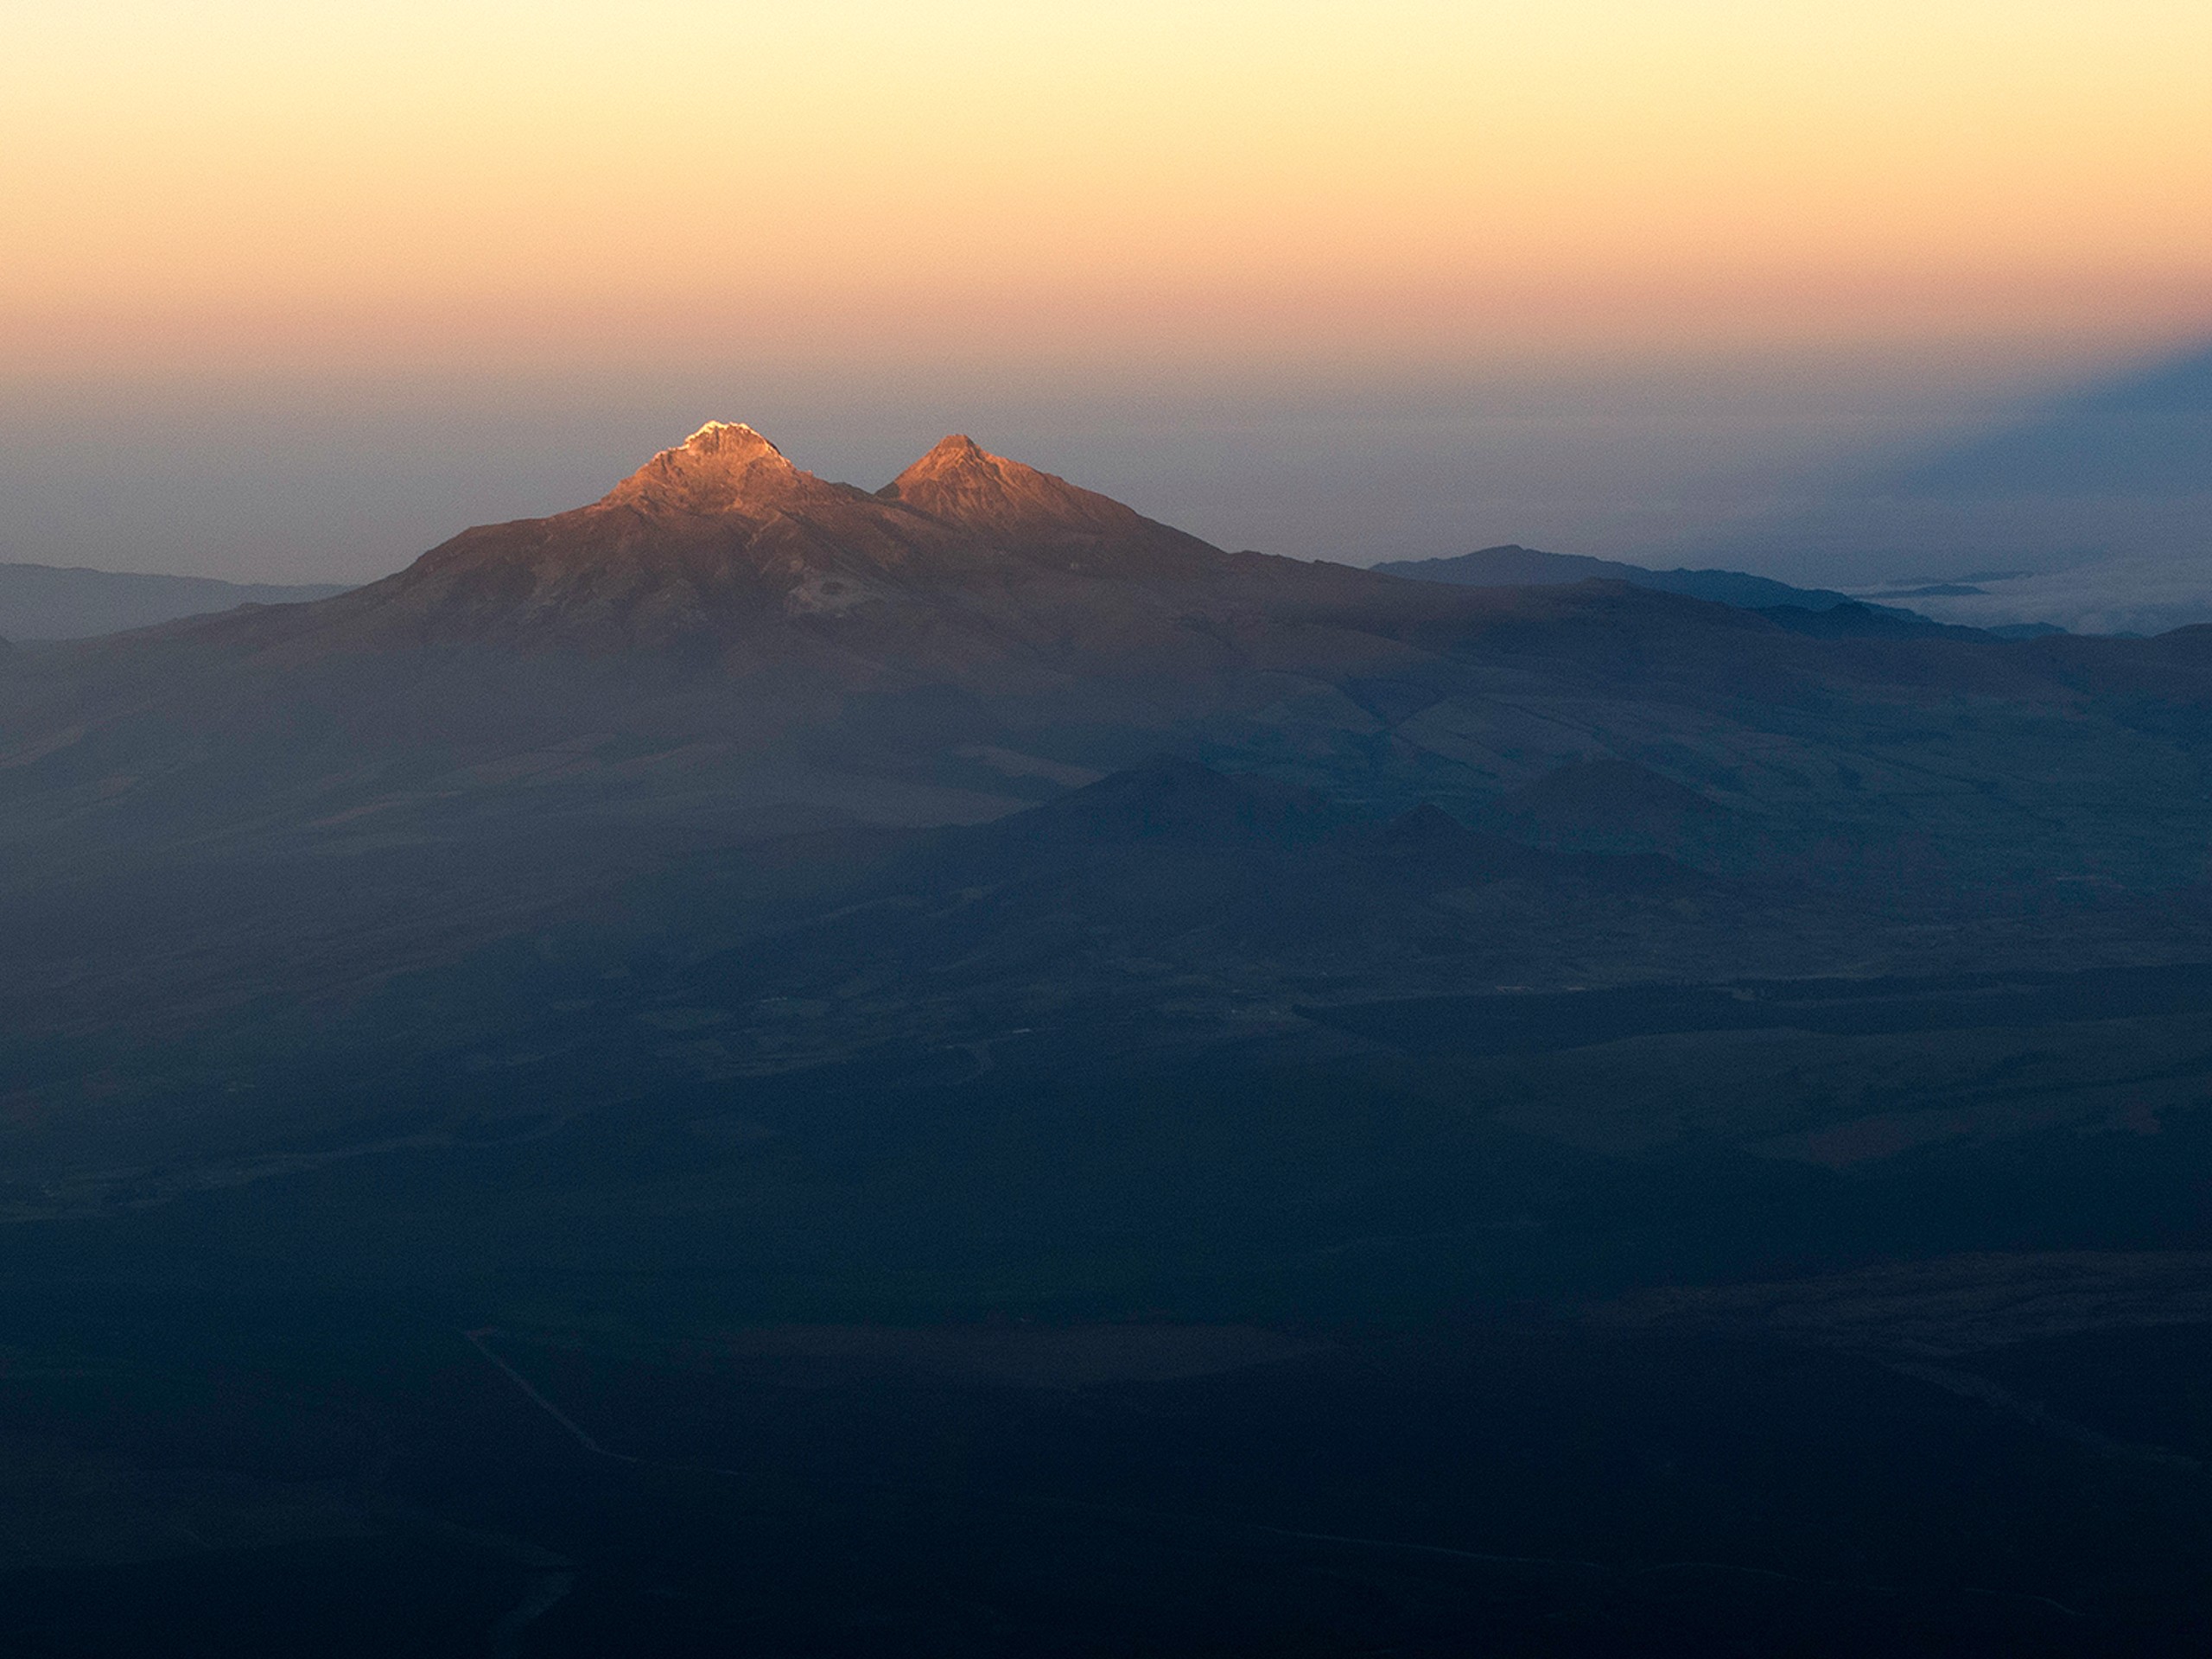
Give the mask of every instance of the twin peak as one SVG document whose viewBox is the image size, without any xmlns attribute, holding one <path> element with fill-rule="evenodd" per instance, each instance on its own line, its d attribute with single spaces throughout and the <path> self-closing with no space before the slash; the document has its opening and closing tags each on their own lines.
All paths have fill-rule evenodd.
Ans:
<svg viewBox="0 0 2212 1659">
<path fill-rule="evenodd" d="M 794 509 L 833 496 L 849 503 L 863 493 L 797 468 L 772 442 L 748 424 L 709 421 L 677 447 L 662 451 L 606 496 L 601 505 L 685 513 L 753 515 Z M 961 518 L 1032 518 L 1040 512 L 1098 530 L 1124 527 L 1104 521 L 1137 518 L 1131 510 L 1046 473 L 986 451 L 967 435 L 947 436 L 874 496 L 933 514 L 957 507 Z"/>
<path fill-rule="evenodd" d="M 706 423 L 677 447 L 662 451 L 615 492 L 621 495 L 627 486 L 656 475 L 671 481 L 678 476 L 700 482 L 719 476 L 734 480 L 757 474 L 759 483 L 778 477 L 813 480 L 815 476 L 795 467 L 773 442 L 748 424 L 715 420 Z M 1041 480 L 1052 476 L 988 452 L 965 435 L 953 435 L 942 440 L 879 494 L 895 498 L 901 485 L 915 480 L 965 474 L 1001 478 L 1026 474 Z"/>
</svg>

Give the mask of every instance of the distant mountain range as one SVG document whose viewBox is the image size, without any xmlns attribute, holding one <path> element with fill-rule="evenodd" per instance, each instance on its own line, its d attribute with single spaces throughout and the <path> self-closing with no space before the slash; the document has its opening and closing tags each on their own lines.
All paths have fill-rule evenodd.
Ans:
<svg viewBox="0 0 2212 1659">
<path fill-rule="evenodd" d="M 1947 626 L 1908 609 L 1872 602 L 1835 590 L 1802 588 L 1740 571 L 1680 568 L 1665 571 L 1587 556 L 1555 554 L 1505 543 L 1453 557 L 1386 562 L 1372 569 L 1410 579 L 1477 587 L 1549 586 L 1592 580 L 1611 581 L 1767 613 L 1781 625 L 1802 632 L 1905 634 L 1942 632 Z M 2048 624 L 1999 625 L 1989 631 L 2003 638 L 2031 638 L 2063 631 Z M 1895 596 L 1916 597 L 1940 590 L 1921 589 Z"/>
<path fill-rule="evenodd" d="M 1472 586 L 1560 585 L 1587 580 L 1611 580 L 1747 609 L 1761 609 L 1788 606 L 1817 612 L 1854 602 L 1851 595 L 1832 590 L 1805 588 L 1748 574 L 1728 570 L 1677 569 L 1663 572 L 1626 563 L 1584 556 L 1552 553 L 1505 543 L 1453 557 L 1382 563 L 1372 569 L 1409 578 Z"/>
<path fill-rule="evenodd" d="M 78 639 L 161 624 L 188 616 L 226 611 L 245 605 L 282 605 L 323 599 L 345 591 L 341 585 L 238 584 L 208 578 L 124 573 L 29 563 L 0 563 L 0 638 L 21 642 Z"/>
</svg>

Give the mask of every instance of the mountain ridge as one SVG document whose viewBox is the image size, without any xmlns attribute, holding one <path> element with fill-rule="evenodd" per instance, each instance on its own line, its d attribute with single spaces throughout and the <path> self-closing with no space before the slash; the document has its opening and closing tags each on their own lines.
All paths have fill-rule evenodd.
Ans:
<svg viewBox="0 0 2212 1659">
<path fill-rule="evenodd" d="M 1929 765 L 1926 734 L 1991 708 L 2006 734 L 1947 736 L 1941 766 L 1969 793 L 2012 785 L 1986 775 L 2008 741 L 2088 774 L 2171 780 L 2180 762 L 2157 741 L 2116 732 L 2104 710 L 2145 690 L 2196 698 L 2211 668 L 2200 642 L 2003 641 L 1964 631 L 1873 626 L 1850 609 L 1760 613 L 1612 582 L 1509 588 L 1461 586 L 1221 549 L 956 435 L 875 492 L 808 474 L 753 428 L 715 422 L 569 512 L 465 530 L 385 581 L 316 603 L 234 613 L 24 657 L 0 677 L 0 834 L 28 874 L 48 858 L 75 871 L 107 848 L 165 856 L 178 844 L 321 858 L 363 848 L 501 846 L 567 821 L 572 844 L 859 825 L 979 823 L 1035 802 L 1045 780 L 1115 772 L 1163 748 L 1394 810 L 1431 798 L 1467 821 L 1491 823 L 1502 796 L 1578 757 L 1648 763 L 1738 817 L 1678 815 L 1629 839 L 1729 868 L 1929 822 L 1971 867 L 2074 868 L 2088 820 L 2033 776 L 1962 830 L 1938 793 L 1897 792 Z M 2178 817 L 2130 849 L 2131 870 L 2168 872 L 2202 855 Z"/>
<path fill-rule="evenodd" d="M 285 605 L 311 602 L 347 592 L 344 584 L 237 583 L 213 578 L 111 571 L 92 568 L 26 563 L 0 563 L 0 639 L 37 643 L 86 639 L 132 629 L 156 626 L 188 617 L 219 613 L 245 605 Z"/>
<path fill-rule="evenodd" d="M 1841 591 L 1803 588 L 1747 573 L 1725 569 L 1679 568 L 1663 571 L 1628 563 L 1581 555 L 1564 555 L 1507 543 L 1451 556 L 1382 562 L 1370 568 L 1407 578 L 1474 586 L 1555 585 L 1586 580 L 1612 580 L 1745 609 L 1762 610 L 1786 606 L 1808 610 L 1824 610 L 1859 601 Z"/>
<path fill-rule="evenodd" d="M 1016 657 L 1068 630 L 1065 614 L 1077 592 L 1110 584 L 1125 611 L 1142 582 L 1242 580 L 1295 563 L 1228 553 L 1106 498 L 956 437 L 944 441 L 879 492 L 823 479 L 797 466 L 750 425 L 715 421 L 652 458 L 592 504 L 546 517 L 471 527 L 390 576 L 283 624 L 357 645 L 448 643 L 577 646 L 601 652 L 664 650 L 745 671 L 785 656 L 810 658 L 828 672 L 877 634 L 893 636 L 893 651 L 912 651 L 917 628 L 957 658 Z"/>
</svg>

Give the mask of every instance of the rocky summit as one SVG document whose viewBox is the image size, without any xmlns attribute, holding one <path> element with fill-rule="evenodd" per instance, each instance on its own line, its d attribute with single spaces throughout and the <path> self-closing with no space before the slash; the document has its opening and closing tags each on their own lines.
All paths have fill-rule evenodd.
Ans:
<svg viewBox="0 0 2212 1659">
<path fill-rule="evenodd" d="M 1086 583 L 1118 586 L 1119 596 L 1091 592 L 1090 607 L 1107 613 L 1127 607 L 1132 582 L 1199 582 L 1249 576 L 1255 565 L 1051 474 L 986 451 L 966 437 L 948 438 L 879 492 L 824 480 L 796 466 L 767 438 L 747 424 L 712 422 L 651 460 L 593 504 L 551 517 L 471 528 L 391 577 L 346 595 L 344 603 L 229 623 L 227 631 L 244 641 L 279 637 L 381 648 L 463 643 L 718 658 L 738 674 L 796 656 L 819 658 L 832 619 L 835 651 L 880 658 L 871 634 L 925 627 L 962 637 L 950 660 L 1022 657 L 1040 634 L 1082 634 L 1065 616 Z M 1318 568 L 1274 561 L 1277 579 L 1308 578 Z M 1038 613 L 1060 613 L 1062 621 L 1040 625 Z"/>
</svg>

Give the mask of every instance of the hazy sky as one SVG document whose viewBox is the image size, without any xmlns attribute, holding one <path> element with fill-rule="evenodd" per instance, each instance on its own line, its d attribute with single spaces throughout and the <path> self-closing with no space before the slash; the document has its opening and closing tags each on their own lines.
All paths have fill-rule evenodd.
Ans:
<svg viewBox="0 0 2212 1659">
<path fill-rule="evenodd" d="M 2212 5 L 2164 3 L 1629 0 L 1106 4 L 549 3 L 13 3 L 0 28 L 0 556 L 259 575 L 374 575 L 472 518 L 565 505 L 710 414 L 785 427 L 803 464 L 883 474 L 950 425 L 1061 466 L 1226 541 L 1321 553 L 1381 512 L 1375 556 L 1508 536 L 1611 551 L 1774 495 L 2088 369 L 2212 330 Z"/>
</svg>

